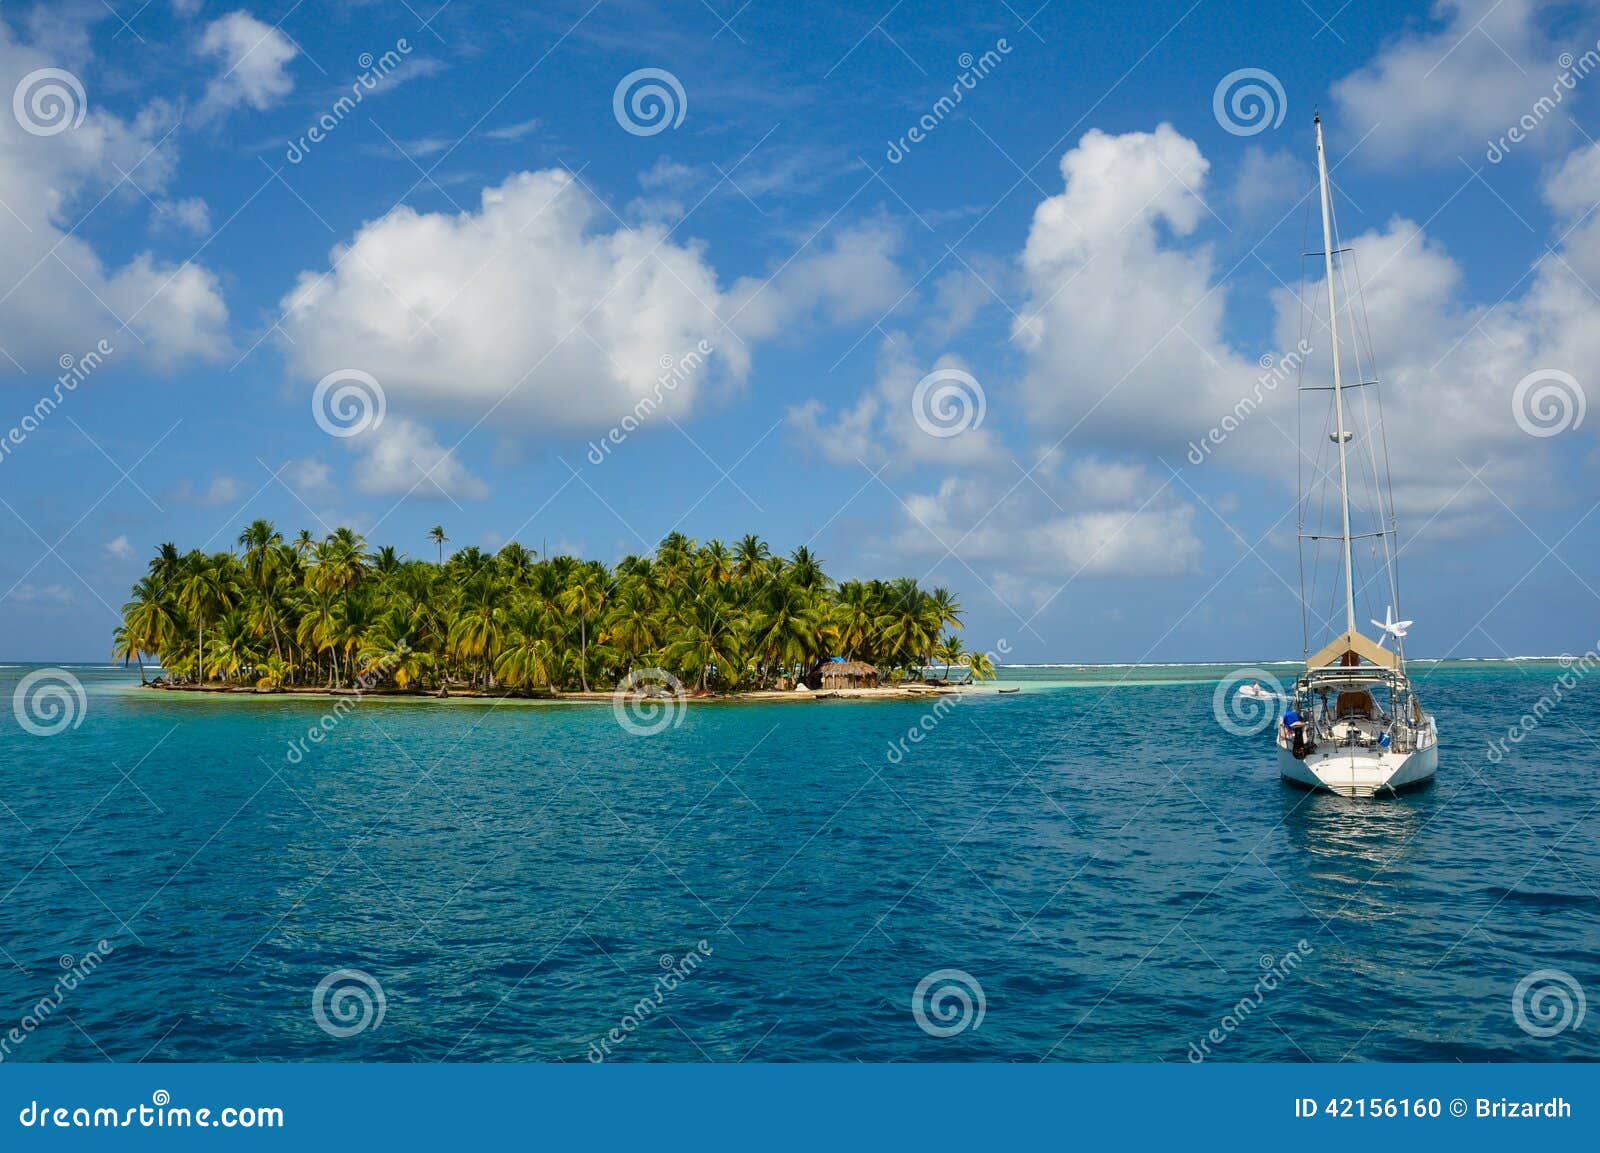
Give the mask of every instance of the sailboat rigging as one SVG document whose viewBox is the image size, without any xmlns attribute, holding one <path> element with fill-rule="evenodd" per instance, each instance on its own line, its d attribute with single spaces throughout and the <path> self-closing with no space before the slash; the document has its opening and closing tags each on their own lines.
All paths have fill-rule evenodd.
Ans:
<svg viewBox="0 0 1600 1153">
<path fill-rule="evenodd" d="M 1305 590 L 1304 551 L 1332 539 L 1339 540 L 1343 598 L 1343 630 L 1312 654 L 1294 684 L 1276 742 L 1281 776 L 1296 784 L 1349 796 L 1371 797 L 1426 783 L 1437 771 L 1438 737 L 1435 719 L 1424 711 L 1406 672 L 1403 645 L 1413 621 L 1396 620 L 1397 586 L 1394 576 L 1392 497 L 1387 517 L 1375 533 L 1352 532 L 1349 450 L 1356 433 L 1349 425 L 1341 360 L 1333 217 L 1321 118 L 1314 118 L 1322 225 L 1323 257 L 1332 376 L 1331 389 L 1302 385 L 1302 392 L 1331 391 L 1333 427 L 1328 439 L 1336 446 L 1340 534 L 1305 533 L 1306 492 L 1301 493 L 1302 606 L 1308 651 L 1314 611 Z M 1381 537 L 1391 600 L 1375 642 L 1356 628 L 1354 540 Z M 1376 482 L 1377 456 L 1371 454 Z M 1377 382 L 1360 380 L 1361 388 Z"/>
</svg>

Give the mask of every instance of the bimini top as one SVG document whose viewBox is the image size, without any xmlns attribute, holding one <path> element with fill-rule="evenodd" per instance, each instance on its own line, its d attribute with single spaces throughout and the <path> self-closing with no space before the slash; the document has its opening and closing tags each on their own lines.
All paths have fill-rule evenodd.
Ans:
<svg viewBox="0 0 1600 1153">
<path fill-rule="evenodd" d="M 1308 671 L 1316 669 L 1344 665 L 1350 655 L 1368 660 L 1373 664 L 1392 670 L 1399 670 L 1399 660 L 1396 654 L 1357 632 L 1347 631 L 1307 659 L 1306 667 Z"/>
</svg>

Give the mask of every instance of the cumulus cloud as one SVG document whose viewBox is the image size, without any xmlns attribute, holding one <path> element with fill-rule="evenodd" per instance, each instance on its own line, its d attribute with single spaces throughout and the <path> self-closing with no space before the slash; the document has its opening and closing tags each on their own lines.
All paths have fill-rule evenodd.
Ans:
<svg viewBox="0 0 1600 1153">
<path fill-rule="evenodd" d="M 1501 136 L 1542 98 L 1576 101 L 1577 96 L 1565 90 L 1556 94 L 1560 53 L 1570 47 L 1578 54 L 1594 46 L 1592 36 L 1573 43 L 1555 41 L 1541 29 L 1541 18 L 1558 6 L 1536 0 L 1440 0 L 1433 8 L 1434 28 L 1400 38 L 1384 48 L 1371 62 L 1332 86 L 1341 138 L 1355 141 L 1372 130 L 1360 149 L 1362 157 L 1399 164 L 1424 159 L 1453 161 L 1458 154 L 1483 155 L 1487 141 Z M 1565 137 L 1568 126 L 1563 116 L 1552 115 L 1540 134 L 1552 144 Z"/>
<path fill-rule="evenodd" d="M 1194 530 L 1195 509 L 1173 495 L 1172 488 L 1135 464 L 1086 457 L 1064 467 L 1054 454 L 1034 472 L 1035 484 L 1015 485 L 1008 479 L 963 474 L 946 478 L 934 492 L 906 495 L 902 529 L 894 537 L 894 547 L 905 553 L 937 559 L 950 547 L 967 563 L 996 572 L 996 588 L 1035 588 L 1049 595 L 1077 578 L 1168 576 L 1191 571 L 1198 565 L 1202 546 Z"/>
<path fill-rule="evenodd" d="M 106 552 L 115 559 L 124 561 L 133 559 L 137 554 L 127 535 L 123 533 L 105 544 Z"/>
<path fill-rule="evenodd" d="M 812 399 L 788 409 L 788 424 L 810 450 L 837 464 L 924 463 L 948 467 L 992 465 L 1005 457 L 993 430 L 980 422 L 987 417 L 987 396 L 982 382 L 972 375 L 960 357 L 946 354 L 930 364 L 917 362 L 912 344 L 904 334 L 894 334 L 881 345 L 875 386 L 861 394 L 853 406 L 830 415 L 819 400 Z M 919 392 L 919 383 L 937 375 Z"/>
<path fill-rule="evenodd" d="M 1061 161 L 1066 190 L 1039 205 L 1021 261 L 1031 294 L 1014 332 L 1027 353 L 1023 390 L 1036 431 L 1051 441 L 1154 453 L 1174 462 L 1250 397 L 1247 415 L 1208 459 L 1287 482 L 1296 468 L 1295 376 L 1262 389 L 1263 370 L 1226 339 L 1228 297 L 1208 245 L 1197 237 L 1208 165 L 1194 144 L 1164 126 L 1153 132 L 1112 137 L 1092 131 Z M 1535 369 L 1555 368 L 1579 374 L 1600 355 L 1600 304 L 1583 282 L 1600 283 L 1600 223 L 1583 214 L 1600 198 L 1600 163 L 1584 148 L 1559 167 L 1544 185 L 1545 199 L 1559 217 L 1558 242 L 1521 289 L 1492 305 L 1471 302 L 1457 260 L 1413 222 L 1400 218 L 1341 243 L 1353 248 L 1364 288 L 1365 316 L 1382 386 L 1396 501 L 1413 526 L 1419 516 L 1463 523 L 1496 498 L 1462 468 L 1488 465 L 1483 481 L 1503 496 L 1558 494 L 1550 442 L 1527 435 L 1512 415 L 1516 383 Z M 1328 376 L 1326 318 L 1284 289 L 1275 294 L 1277 358 L 1308 339 L 1307 384 Z M 1376 411 L 1359 392 L 1350 401 L 1367 473 L 1383 451 Z M 1371 358 L 1357 362 L 1350 302 L 1342 299 L 1341 337 L 1347 381 L 1374 371 Z M 1312 456 L 1325 437 L 1308 425 Z"/>
<path fill-rule="evenodd" d="M 211 223 L 209 207 L 202 197 L 188 197 L 160 203 L 155 221 L 158 226 L 176 228 L 198 237 L 205 237 L 211 233 Z"/>
<path fill-rule="evenodd" d="M 202 119 L 214 118 L 242 105 L 259 111 L 273 106 L 293 89 L 293 79 L 286 67 L 298 54 L 298 49 L 280 30 L 257 19 L 244 10 L 235 10 L 208 24 L 199 41 L 199 53 L 217 61 L 221 71 L 208 82 L 199 110 Z"/>
<path fill-rule="evenodd" d="M 421 213 L 404 206 L 365 226 L 333 251 L 328 272 L 306 271 L 282 302 L 287 355 L 296 370 L 312 380 L 338 368 L 357 367 L 379 378 L 393 408 L 400 402 L 457 415 L 495 412 L 495 419 L 543 430 L 590 431 L 611 427 L 648 396 L 669 416 L 686 416 L 705 391 L 710 364 L 720 364 L 729 379 L 741 379 L 749 366 L 751 344 L 811 321 L 855 320 L 894 301 L 903 289 L 892 256 L 893 230 L 869 225 L 816 242 L 785 265 L 773 280 L 744 278 L 724 290 L 699 245 L 669 236 L 666 225 L 618 225 L 568 171 L 522 172 L 483 192 L 477 212 Z M 658 385 L 665 365 L 682 360 L 704 340 L 715 352 L 668 391 Z"/>
<path fill-rule="evenodd" d="M 207 507 L 215 507 L 237 503 L 244 493 L 243 487 L 237 478 L 224 474 L 217 474 L 202 488 L 197 488 L 188 480 L 183 480 L 173 494 L 173 500 L 183 503 L 192 503 Z"/>
<path fill-rule="evenodd" d="M 227 312 L 216 277 L 199 263 L 174 266 L 145 252 L 120 267 L 109 267 L 77 227 L 91 211 L 98 217 L 116 212 L 123 200 L 137 197 L 128 184 L 135 181 L 146 195 L 161 196 L 174 176 L 175 151 L 170 141 L 172 110 L 158 102 L 128 121 L 97 108 L 92 88 L 79 97 L 70 81 L 34 76 L 32 92 L 53 82 L 65 119 L 48 120 L 49 104 L 41 105 L 40 120 L 0 115 L 0 198 L 10 211 L 0 211 L 0 250 L 5 251 L 7 272 L 0 285 L 0 374 L 53 367 L 62 355 L 79 355 L 105 338 L 115 350 L 114 365 L 140 358 L 166 367 L 187 359 L 216 359 L 225 353 Z M 9 26 L 0 21 L 0 81 L 8 92 L 41 69 L 56 68 L 56 60 L 15 39 Z"/>
<path fill-rule="evenodd" d="M 362 492 L 421 500 L 481 499 L 488 494 L 487 486 L 461 464 L 454 451 L 443 447 L 431 429 L 412 420 L 392 418 L 348 442 L 362 455 L 355 469 L 356 484 Z"/>
<path fill-rule="evenodd" d="M 1256 372 L 1254 363 L 1236 354 L 1222 337 L 1225 297 L 1217 284 L 1210 247 L 1178 243 L 1195 232 L 1206 210 L 1200 198 L 1210 166 L 1196 145 L 1164 123 L 1153 132 L 1112 136 L 1092 130 L 1060 161 L 1066 189 L 1037 206 L 1021 261 L 1028 294 L 1012 333 L 1029 358 L 1021 389 L 1035 423 L 1055 435 L 1077 435 L 1127 447 L 1172 451 L 1176 431 L 1208 427 Z"/>
</svg>

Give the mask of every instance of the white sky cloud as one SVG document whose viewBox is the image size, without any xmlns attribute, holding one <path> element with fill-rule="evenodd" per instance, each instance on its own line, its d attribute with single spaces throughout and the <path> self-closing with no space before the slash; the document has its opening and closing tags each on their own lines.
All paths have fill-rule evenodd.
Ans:
<svg viewBox="0 0 1600 1153">
<path fill-rule="evenodd" d="M 199 52 L 217 61 L 220 71 L 208 83 L 200 108 L 201 118 L 208 119 L 243 105 L 259 111 L 274 106 L 294 88 L 288 65 L 298 54 L 298 49 L 281 31 L 241 9 L 229 13 L 207 25 L 199 40 Z"/>
<path fill-rule="evenodd" d="M 788 409 L 788 423 L 810 450 L 835 464 L 854 465 L 860 462 L 874 467 L 888 460 L 901 465 L 922 463 L 950 467 L 990 467 L 1006 458 L 992 427 L 985 427 L 988 404 L 985 386 L 959 357 L 947 354 L 930 363 L 917 363 L 913 344 L 903 332 L 886 339 L 880 348 L 877 379 L 873 388 L 861 394 L 854 405 L 831 416 L 815 398 Z M 938 370 L 957 370 L 972 379 L 949 375 L 923 389 L 921 399 L 923 422 L 918 422 L 918 385 Z"/>
<path fill-rule="evenodd" d="M 1499 138 L 1543 97 L 1554 98 L 1562 51 L 1570 49 L 1577 55 L 1595 44 L 1592 33 L 1569 43 L 1552 39 L 1541 28 L 1541 19 L 1560 6 L 1534 0 L 1438 0 L 1433 9 L 1433 28 L 1392 41 L 1372 61 L 1332 86 L 1339 138 L 1353 142 L 1367 135 L 1359 154 L 1365 159 L 1408 164 L 1420 159 L 1454 163 L 1459 153 L 1480 164 L 1489 140 Z M 1563 115 L 1555 113 L 1535 136 L 1553 145 L 1567 139 L 1571 129 Z M 1582 92 L 1562 90 L 1563 104 L 1576 104 Z"/>
<path fill-rule="evenodd" d="M 365 226 L 332 253 L 329 273 L 305 272 L 283 303 L 287 354 L 298 373 L 313 380 L 339 368 L 360 368 L 379 379 L 392 406 L 401 401 L 457 416 L 494 413 L 494 419 L 546 430 L 591 431 L 613 427 L 643 398 L 660 399 L 659 411 L 678 418 L 690 412 L 705 388 L 709 362 L 720 362 L 730 378 L 742 378 L 750 362 L 750 345 L 812 320 L 835 322 L 858 319 L 892 303 L 903 289 L 891 252 L 895 234 L 885 226 L 839 231 L 793 258 L 771 284 L 759 278 L 740 279 L 725 291 L 697 243 L 670 236 L 664 225 L 623 226 L 563 169 L 516 175 L 483 192 L 477 212 L 423 214 L 404 206 Z M 707 362 L 667 390 L 657 383 L 667 368 L 691 353 L 704 340 L 715 350 Z"/>
<path fill-rule="evenodd" d="M 902 524 L 893 545 L 903 553 L 938 559 L 952 546 L 963 559 L 990 577 L 993 588 L 1044 589 L 1047 596 L 1075 579 L 1172 575 L 1192 571 L 1199 563 L 1202 546 L 1194 531 L 1195 509 L 1173 495 L 1173 489 L 1136 465 L 1085 458 L 1065 468 L 1053 456 L 1033 472 L 1034 483 L 1015 485 L 1010 477 L 969 474 L 945 478 L 934 492 L 906 494 Z"/>
<path fill-rule="evenodd" d="M 1194 144 L 1165 128 L 1113 137 L 1092 131 L 1061 161 L 1067 188 L 1039 206 L 1021 262 L 1032 294 L 1014 331 L 1028 352 L 1022 390 L 1036 431 L 1049 443 L 1063 437 L 1069 450 L 1091 445 L 1153 453 L 1175 463 L 1254 390 L 1264 371 L 1225 339 L 1227 294 L 1208 245 L 1188 239 L 1206 212 L 1201 203 L 1208 165 Z M 1408 523 L 1442 514 L 1442 526 L 1495 505 L 1495 493 L 1560 497 L 1549 442 L 1529 435 L 1514 420 L 1510 401 L 1518 381 L 1535 369 L 1554 368 L 1580 375 L 1600 357 L 1600 300 L 1586 284 L 1600 284 L 1600 223 L 1581 215 L 1600 198 L 1600 164 L 1585 147 L 1548 178 L 1545 199 L 1569 220 L 1558 231 L 1559 242 L 1518 291 L 1491 305 L 1471 302 L 1458 261 L 1410 221 L 1397 218 L 1381 229 L 1341 240 L 1356 251 L 1379 376 L 1397 504 Z M 1272 476 L 1274 504 L 1295 475 L 1295 378 L 1290 375 L 1211 456 L 1229 467 Z M 1319 310 L 1302 326 L 1299 300 L 1284 289 L 1274 295 L 1279 359 L 1308 331 L 1307 384 L 1328 376 L 1325 318 Z M 1341 322 L 1347 381 L 1361 371 L 1349 343 L 1353 326 L 1346 315 Z M 1465 470 L 1488 464 L 1481 486 Z"/>
<path fill-rule="evenodd" d="M 80 100 L 67 82 L 56 82 L 56 93 L 65 97 L 68 123 L 87 105 L 78 125 L 41 135 L 29 132 L 9 110 L 0 119 L 0 198 L 10 211 L 0 211 L 0 245 L 8 271 L 0 286 L 0 376 L 13 374 L 16 362 L 28 370 L 47 369 L 53 378 L 59 356 L 80 355 L 104 338 L 117 350 L 107 361 L 114 365 L 137 358 L 166 367 L 189 359 L 216 359 L 225 353 L 227 312 L 216 277 L 201 263 L 176 266 L 143 252 L 120 267 L 108 267 L 78 226 L 92 208 L 97 218 L 115 213 L 132 180 L 149 196 L 162 196 L 172 179 L 177 156 L 168 135 L 174 117 L 169 106 L 156 102 L 129 121 L 98 108 L 91 87 Z M 56 67 L 56 60 L 16 41 L 8 25 L 0 20 L 0 76 L 9 92 L 35 70 Z M 39 121 L 48 130 L 59 125 Z"/>
<path fill-rule="evenodd" d="M 422 500 L 450 500 L 481 499 L 488 494 L 488 487 L 462 465 L 454 452 L 441 445 L 432 430 L 414 421 L 390 417 L 379 426 L 351 439 L 350 444 L 362 454 L 355 471 L 357 485 L 363 492 Z"/>
</svg>

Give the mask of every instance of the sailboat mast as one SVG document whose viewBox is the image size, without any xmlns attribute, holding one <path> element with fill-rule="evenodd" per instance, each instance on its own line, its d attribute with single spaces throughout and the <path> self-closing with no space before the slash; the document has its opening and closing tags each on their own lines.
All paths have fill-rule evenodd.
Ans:
<svg viewBox="0 0 1600 1153">
<path fill-rule="evenodd" d="M 1330 341 L 1332 346 L 1333 387 L 1338 455 L 1342 521 L 1342 540 L 1346 598 L 1346 632 L 1355 633 L 1353 565 L 1346 445 L 1348 437 L 1345 426 L 1342 398 L 1342 385 L 1333 263 L 1330 197 L 1321 121 L 1318 114 L 1314 118 L 1317 151 L 1328 300 Z"/>
</svg>

